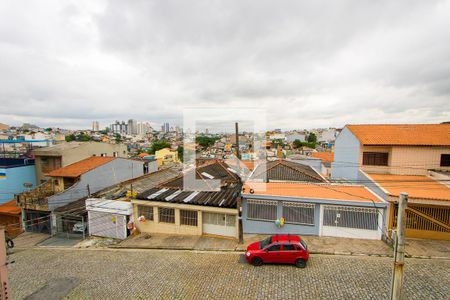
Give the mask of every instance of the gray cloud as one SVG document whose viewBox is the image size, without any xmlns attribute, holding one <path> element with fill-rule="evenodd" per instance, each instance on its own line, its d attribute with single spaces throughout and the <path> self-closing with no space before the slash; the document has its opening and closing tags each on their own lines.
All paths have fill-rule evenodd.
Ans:
<svg viewBox="0 0 450 300">
<path fill-rule="evenodd" d="M 450 120 L 450 42 L 448 38 L 450 23 L 450 1 L 282 1 L 122 1 L 116 0 L 100 2 L 84 1 L 61 2 L 56 1 L 27 1 L 27 9 L 18 1 L 3 1 L 0 6 L 0 123 L 36 122 L 43 126 L 89 127 L 92 120 L 100 120 L 103 126 L 114 120 L 131 118 L 158 123 L 167 121 L 182 125 L 182 108 L 187 107 L 255 107 L 267 109 L 269 126 L 273 128 L 301 128 L 342 126 L 347 123 L 404 122 L 438 122 Z"/>
</svg>

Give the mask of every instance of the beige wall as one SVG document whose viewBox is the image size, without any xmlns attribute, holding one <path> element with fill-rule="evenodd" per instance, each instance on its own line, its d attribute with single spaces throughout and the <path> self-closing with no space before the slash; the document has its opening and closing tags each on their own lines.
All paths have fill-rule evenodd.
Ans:
<svg viewBox="0 0 450 300">
<path fill-rule="evenodd" d="M 43 151 L 41 154 L 39 150 L 35 150 L 36 162 L 35 161 L 36 169 L 36 176 L 38 184 L 43 180 L 47 180 L 49 179 L 45 174 L 44 170 L 42 170 L 42 166 L 41 157 L 60 157 L 61 161 L 61 168 L 71 164 L 95 155 L 98 156 L 104 155 L 105 156 L 114 156 L 115 152 L 117 157 L 122 157 L 127 158 L 128 156 L 127 146 L 124 144 L 113 144 L 98 142 L 86 142 L 78 147 L 70 149 L 52 152 Z"/>
<path fill-rule="evenodd" d="M 133 206 L 133 213 L 135 224 L 140 232 L 155 233 L 180 234 L 183 235 L 203 235 L 203 230 L 202 213 L 206 212 L 228 214 L 237 216 L 237 210 L 233 209 L 213 207 L 193 205 L 167 203 L 156 201 L 152 201 L 132 200 Z M 188 210 L 197 211 L 197 215 L 198 221 L 196 226 L 180 225 L 180 210 Z M 159 214 L 158 207 L 171 208 L 175 208 L 175 224 L 165 223 L 159 222 Z M 138 205 L 151 206 L 153 207 L 153 213 L 154 219 L 153 221 L 147 220 L 144 222 L 140 222 L 136 219 L 139 217 L 138 212 Z M 237 223 L 238 218 L 236 216 L 236 229 L 238 225 Z M 236 238 L 238 238 L 238 230 L 236 230 Z"/>
<path fill-rule="evenodd" d="M 363 152 L 389 152 L 388 166 L 362 166 L 362 170 L 369 173 L 384 173 L 402 175 L 427 175 L 427 169 L 441 169 L 450 171 L 450 167 L 440 167 L 441 154 L 450 154 L 450 147 L 424 147 L 402 146 L 383 147 L 369 146 L 363 146 L 360 155 L 360 165 L 362 165 L 363 159 Z"/>
</svg>

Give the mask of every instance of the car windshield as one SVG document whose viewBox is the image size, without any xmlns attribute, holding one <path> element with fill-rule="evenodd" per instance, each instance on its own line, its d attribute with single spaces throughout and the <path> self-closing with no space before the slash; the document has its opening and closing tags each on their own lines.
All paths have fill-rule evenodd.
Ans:
<svg viewBox="0 0 450 300">
<path fill-rule="evenodd" d="M 303 239 L 300 239 L 300 242 L 305 250 L 309 249 L 307 247 L 307 245 Z"/>
<path fill-rule="evenodd" d="M 263 249 L 271 243 L 272 239 L 272 237 L 270 236 L 260 242 L 260 249 Z"/>
</svg>

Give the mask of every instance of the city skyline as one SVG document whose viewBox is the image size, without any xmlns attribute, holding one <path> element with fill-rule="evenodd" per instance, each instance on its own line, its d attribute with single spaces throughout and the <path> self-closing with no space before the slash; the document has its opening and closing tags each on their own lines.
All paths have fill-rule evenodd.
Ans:
<svg viewBox="0 0 450 300">
<path fill-rule="evenodd" d="M 27 10 L 22 10 L 16 2 L 2 3 L 0 13 L 0 26 L 7 29 L 21 23 L 20 29 L 2 31 L 0 53 L 2 57 L 0 87 L 0 120 L 8 124 L 34 123 L 44 127 L 56 126 L 70 129 L 89 128 L 92 119 L 107 125 L 117 119 L 151 120 L 156 123 L 182 124 L 182 110 L 189 107 L 212 108 L 264 108 L 268 110 L 268 123 L 274 128 L 290 129 L 295 128 L 342 127 L 346 124 L 365 123 L 438 123 L 450 120 L 449 70 L 444 63 L 450 59 L 450 42 L 445 37 L 450 24 L 450 2 L 371 2 L 327 3 L 309 3 L 290 1 L 274 10 L 273 3 L 264 1 L 255 6 L 245 2 L 187 3 L 176 6 L 162 2 L 151 3 L 137 2 L 130 3 L 77 1 L 73 3 L 30 1 Z M 117 20 L 122 24 L 118 29 Z"/>
</svg>

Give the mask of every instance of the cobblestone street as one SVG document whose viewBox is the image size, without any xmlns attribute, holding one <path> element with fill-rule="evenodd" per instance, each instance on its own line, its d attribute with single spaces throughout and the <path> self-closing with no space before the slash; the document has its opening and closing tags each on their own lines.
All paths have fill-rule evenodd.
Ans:
<svg viewBox="0 0 450 300">
<path fill-rule="evenodd" d="M 392 265 L 392 259 L 384 257 L 315 255 L 311 257 L 307 268 L 301 269 L 287 265 L 266 265 L 256 268 L 250 265 L 239 263 L 239 255 L 235 253 L 199 253 L 179 251 L 139 250 L 117 250 L 29 249 L 9 256 L 9 261 L 15 261 L 9 268 L 10 285 L 14 299 L 22 299 L 36 291 L 56 278 L 76 278 L 80 283 L 68 294 L 67 299 L 206 299 L 387 299 Z M 406 299 L 447 299 L 450 294 L 450 260 L 406 259 Z"/>
</svg>

